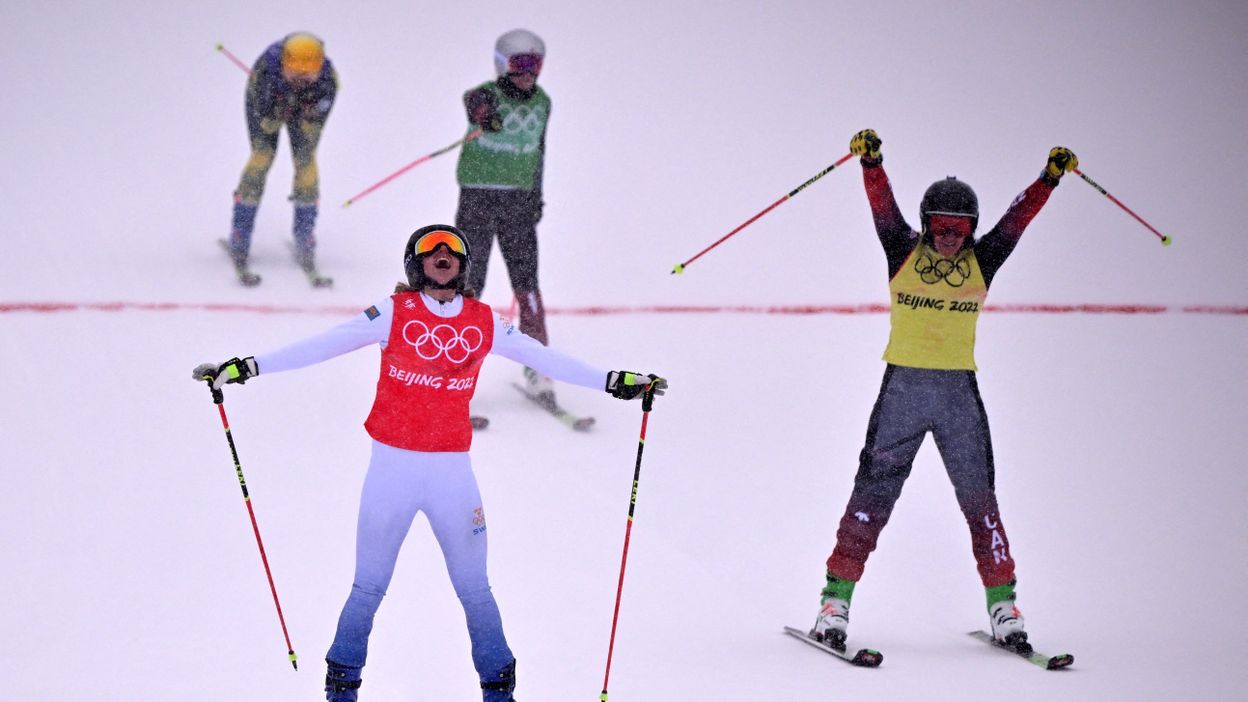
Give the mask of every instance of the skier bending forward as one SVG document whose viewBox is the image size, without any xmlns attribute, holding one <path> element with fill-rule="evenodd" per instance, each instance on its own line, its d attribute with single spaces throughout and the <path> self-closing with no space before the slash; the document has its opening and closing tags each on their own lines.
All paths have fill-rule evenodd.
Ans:
<svg viewBox="0 0 1248 702">
<path fill-rule="evenodd" d="M 408 282 L 397 285 L 395 294 L 333 329 L 266 354 L 196 367 L 194 379 L 211 381 L 214 390 L 252 377 L 305 367 L 376 342 L 383 349 L 375 402 L 364 427 L 373 439 L 371 460 L 363 486 L 357 528 L 355 578 L 327 656 L 326 693 L 330 702 L 356 702 L 374 616 L 390 582 L 399 549 L 417 512 L 424 511 L 441 548 L 452 583 L 465 612 L 475 668 L 479 674 L 484 702 L 513 702 L 516 662 L 503 634 L 501 617 L 486 576 L 487 539 L 482 503 L 468 453 L 472 438 L 468 407 L 484 357 L 494 352 L 562 381 L 591 388 L 602 388 L 619 399 L 635 399 L 649 386 L 657 396 L 663 394 L 668 382 L 657 376 L 620 371 L 604 372 L 553 350 L 524 335 L 482 303 L 462 295 L 470 255 L 465 238 L 451 225 L 430 225 L 413 232 L 406 246 L 404 261 Z"/>
<path fill-rule="evenodd" d="M 971 187 L 951 176 L 928 187 L 920 204 L 921 232 L 914 232 L 902 217 L 881 162 L 880 139 L 873 130 L 862 130 L 851 139 L 851 152 L 861 157 L 864 182 L 877 233 L 887 256 L 892 327 L 884 358 L 887 363 L 879 395 L 871 414 L 852 493 L 838 527 L 836 547 L 827 561 L 826 583 L 812 636 L 838 648 L 844 648 L 851 596 L 910 472 L 915 455 L 929 430 L 933 434 L 971 534 L 972 548 L 986 595 L 993 637 L 1016 648 L 1027 645 L 1022 616 L 1015 604 L 1014 563 L 995 496 L 994 465 L 987 418 L 977 385 L 973 355 L 976 323 L 994 276 L 1065 173 L 1078 165 L 1070 149 L 1053 147 L 1042 175 L 1018 196 L 995 227 L 977 240 L 973 235 L 979 218 L 977 198 Z"/>
</svg>

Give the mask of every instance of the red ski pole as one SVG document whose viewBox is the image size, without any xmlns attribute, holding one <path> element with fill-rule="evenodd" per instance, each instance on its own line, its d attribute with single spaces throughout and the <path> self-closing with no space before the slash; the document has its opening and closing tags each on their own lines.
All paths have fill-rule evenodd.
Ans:
<svg viewBox="0 0 1248 702">
<path fill-rule="evenodd" d="M 477 129 L 466 136 L 448 146 L 426 155 L 410 163 L 346 201 L 343 206 L 345 208 L 372 192 L 380 188 L 416 166 L 451 150 L 478 137 L 483 133 L 481 129 Z"/>
<path fill-rule="evenodd" d="M 643 413 L 629 508 L 614 609 L 603 687 L 600 697 L 600 702 L 608 702 L 608 683 L 612 658 L 628 552 L 638 489 L 642 456 L 644 448 L 648 416 L 652 408 L 654 400 L 653 386 L 647 386 L 642 397 L 642 405 Z"/>
<path fill-rule="evenodd" d="M 1148 229 L 1158 237 L 1164 246 L 1169 246 L 1172 242 L 1171 237 L 1160 232 L 1093 180 L 1077 168 L 1072 170 L 1081 177 L 1086 182 L 1114 203 Z"/>
<path fill-rule="evenodd" d="M 221 390 L 212 388 L 211 377 L 204 376 L 212 393 L 214 403 L 218 406 L 220 416 L 234 463 L 236 473 L 248 511 L 259 549 L 260 554 L 274 602 L 284 638 L 288 651 L 288 659 L 297 672 L 297 656 L 292 647 L 265 550 L 262 541 L 234 442 L 223 405 L 223 394 Z"/>
<path fill-rule="evenodd" d="M 251 69 L 235 55 L 231 52 L 221 43 L 216 43 L 215 48 L 221 53 L 243 71 L 249 75 L 251 74 Z"/>
<path fill-rule="evenodd" d="M 821 178 L 851 158 L 853 154 L 846 154 L 834 163 L 776 201 L 686 261 L 676 264 L 671 272 L 673 274 L 681 274 L 688 265 L 772 210 Z"/>
</svg>

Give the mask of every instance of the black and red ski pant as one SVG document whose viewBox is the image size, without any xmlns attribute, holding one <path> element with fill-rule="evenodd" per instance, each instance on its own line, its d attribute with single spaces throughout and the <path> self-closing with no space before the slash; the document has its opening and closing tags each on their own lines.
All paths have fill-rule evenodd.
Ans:
<svg viewBox="0 0 1248 702">
<path fill-rule="evenodd" d="M 842 579 L 858 581 L 910 473 L 914 457 L 928 432 L 932 433 L 971 534 L 972 549 L 983 584 L 988 588 L 1005 584 L 1014 579 L 1014 563 L 996 501 L 993 458 L 988 423 L 974 372 L 963 370 L 935 370 L 888 365 L 879 395 L 871 415 L 852 494 L 838 527 L 836 547 L 827 562 L 828 572 Z"/>
</svg>

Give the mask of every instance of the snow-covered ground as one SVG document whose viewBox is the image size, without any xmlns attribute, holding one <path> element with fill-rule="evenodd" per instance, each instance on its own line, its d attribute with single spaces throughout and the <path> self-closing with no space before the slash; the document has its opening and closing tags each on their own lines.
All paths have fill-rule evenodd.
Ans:
<svg viewBox="0 0 1248 702">
<path fill-rule="evenodd" d="M 399 251 L 412 228 L 454 218 L 453 154 L 426 164 L 346 211 L 337 205 L 398 167 L 463 135 L 459 94 L 490 76 L 492 39 L 514 25 L 536 29 L 550 46 L 543 82 L 554 98 L 542 239 L 543 291 L 555 310 L 592 305 L 853 305 L 885 302 L 884 264 L 852 161 L 675 277 L 668 270 L 842 155 L 854 130 L 876 127 L 902 210 L 913 220 L 925 185 L 952 172 L 976 186 L 986 227 L 1039 171 L 1050 145 L 1073 147 L 1087 173 L 1176 240 L 1168 250 L 1105 198 L 1074 178 L 1058 189 L 994 284 L 991 303 L 1161 305 L 1159 314 L 986 313 L 979 324 L 980 382 L 993 430 L 999 497 L 1019 567 L 1020 602 L 1037 645 L 1076 654 L 1075 669 L 1047 674 L 965 637 L 988 623 L 966 533 L 935 449 L 927 444 L 856 595 L 851 634 L 887 655 L 880 670 L 855 670 L 779 634 L 781 624 L 809 625 L 881 374 L 887 315 L 552 314 L 553 345 L 605 367 L 660 371 L 674 383 L 651 416 L 610 685 L 611 700 L 811 701 L 828 699 L 1217 700 L 1242 697 L 1248 560 L 1247 315 L 1183 313 L 1187 305 L 1248 305 L 1239 257 L 1244 178 L 1248 11 L 1231 3 L 1029 4 L 951 2 L 938 11 L 908 5 L 635 3 L 591 10 L 582 4 L 240 3 L 5 4 L 0 10 L 6 110 L 0 111 L 0 228 L 0 347 L 8 364 L 0 407 L 0 553 L 0 658 L 10 666 L 6 697 L 55 700 L 318 700 L 324 654 L 351 581 L 355 513 L 369 442 L 360 425 L 373 398 L 375 349 L 228 389 L 226 406 L 301 669 L 292 673 L 216 411 L 188 371 L 199 362 L 261 352 L 329 325 L 384 296 L 401 273 Z M 520 700 L 592 700 L 601 687 L 640 419 L 639 406 L 571 387 L 561 397 L 600 421 L 590 435 L 571 434 L 507 387 L 520 369 L 497 358 L 488 363 L 474 407 L 495 420 L 472 449 L 490 523 L 492 581 L 519 664 Z M 247 60 L 295 28 L 321 33 L 344 83 L 322 146 L 321 258 L 336 287 L 312 291 L 286 261 L 288 143 L 271 172 L 254 247 L 261 288 L 239 289 L 212 240 L 228 228 L 229 196 L 246 156 L 241 72 L 212 50 L 218 40 Z M 376 625 L 362 700 L 473 700 L 477 694 L 461 614 L 431 535 L 418 517 Z M 485 300 L 505 306 L 505 279 L 497 256 Z M 44 303 L 134 303 L 36 312 Z"/>
</svg>

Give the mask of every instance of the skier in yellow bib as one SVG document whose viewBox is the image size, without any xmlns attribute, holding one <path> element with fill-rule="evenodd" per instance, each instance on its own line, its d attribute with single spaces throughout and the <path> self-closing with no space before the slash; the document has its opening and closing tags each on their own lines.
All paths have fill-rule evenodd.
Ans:
<svg viewBox="0 0 1248 702">
<path fill-rule="evenodd" d="M 859 156 L 874 223 L 888 261 L 891 316 L 890 338 L 883 357 L 887 365 L 878 399 L 871 414 L 854 487 L 839 525 L 835 549 L 827 561 L 827 582 L 821 593 L 820 613 L 810 635 L 835 647 L 844 648 L 851 596 L 910 472 L 915 455 L 929 431 L 933 434 L 971 534 L 972 549 L 985 590 L 994 638 L 1014 648 L 1027 646 L 1022 616 L 1016 606 L 1014 561 L 999 513 L 995 492 L 993 455 L 986 414 L 977 386 L 973 356 L 976 324 L 993 278 L 1064 174 L 1077 166 L 1076 154 L 1063 147 L 1053 147 L 1042 175 L 1015 199 L 997 225 L 979 239 L 974 237 L 979 215 L 977 196 L 968 184 L 950 176 L 929 186 L 920 203 L 921 231 L 915 232 L 901 215 L 882 164 L 881 138 L 871 129 L 858 132 L 850 142 L 851 153 Z"/>
</svg>

